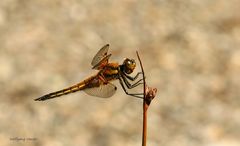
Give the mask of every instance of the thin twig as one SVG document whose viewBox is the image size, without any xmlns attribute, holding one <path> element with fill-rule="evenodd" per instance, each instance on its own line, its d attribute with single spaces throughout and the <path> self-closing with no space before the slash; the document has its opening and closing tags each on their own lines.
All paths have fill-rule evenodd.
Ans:
<svg viewBox="0 0 240 146">
<path fill-rule="evenodd" d="M 147 130 L 147 107 L 148 105 L 146 103 L 146 88 L 145 75 L 143 67 L 141 60 L 137 51 L 136 51 L 138 59 L 139 60 L 142 72 L 143 80 L 143 91 L 144 95 L 143 104 L 143 124 L 142 139 L 142 146 L 146 146 Z"/>
<path fill-rule="evenodd" d="M 147 110 L 152 100 L 156 95 L 157 90 L 158 89 L 149 87 L 146 85 L 145 76 L 145 75 L 143 67 L 141 60 L 137 51 L 136 51 L 138 59 L 140 63 L 141 68 L 143 77 L 143 91 L 144 95 L 143 102 L 143 123 L 142 140 L 142 146 L 146 146 L 147 136 Z"/>
</svg>

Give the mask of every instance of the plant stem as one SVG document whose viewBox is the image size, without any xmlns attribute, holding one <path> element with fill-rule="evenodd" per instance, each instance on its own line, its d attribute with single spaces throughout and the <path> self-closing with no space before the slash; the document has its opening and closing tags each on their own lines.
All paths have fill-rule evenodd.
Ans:
<svg viewBox="0 0 240 146">
<path fill-rule="evenodd" d="M 143 67 L 141 60 L 137 51 L 136 51 L 138 59 L 140 63 L 141 68 L 143 77 L 143 90 L 144 94 L 143 105 L 143 124 L 142 139 L 142 146 L 146 146 L 147 136 L 147 113 L 148 105 L 146 101 L 146 86 L 145 75 Z"/>
</svg>

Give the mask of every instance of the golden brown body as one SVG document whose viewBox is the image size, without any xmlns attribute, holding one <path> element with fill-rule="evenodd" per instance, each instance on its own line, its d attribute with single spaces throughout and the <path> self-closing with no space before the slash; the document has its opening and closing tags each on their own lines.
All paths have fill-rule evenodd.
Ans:
<svg viewBox="0 0 240 146">
<path fill-rule="evenodd" d="M 124 84 L 130 89 L 140 84 L 140 80 L 134 84 L 132 85 L 127 81 L 128 79 L 133 81 L 138 77 L 139 73 L 134 77 L 129 76 L 126 74 L 131 74 L 135 68 L 136 64 L 134 60 L 132 59 L 127 59 L 129 58 L 124 59 L 123 64 L 119 65 L 118 63 L 110 63 L 108 62 L 111 55 L 112 54 L 108 54 L 109 44 L 107 44 L 101 48 L 94 57 L 91 63 L 93 69 L 100 70 L 97 74 L 90 77 L 77 84 L 61 90 L 44 95 L 34 100 L 41 101 L 42 101 L 53 98 L 68 94 L 82 90 L 86 93 L 92 96 L 102 97 L 105 98 L 110 97 L 116 92 L 117 88 L 114 84 L 110 83 L 110 81 L 114 80 L 119 79 L 120 83 L 126 94 L 130 95 L 126 90 L 124 86 Z"/>
<path fill-rule="evenodd" d="M 113 80 L 118 79 L 118 67 L 119 67 L 118 63 L 108 63 L 107 65 L 103 66 L 101 70 L 95 75 L 88 78 L 77 84 L 61 90 L 47 94 L 36 99 L 34 99 L 40 101 L 49 99 L 58 97 L 64 95 L 76 92 L 82 90 L 95 87 L 98 87 L 103 84 L 107 84 L 108 82 Z"/>
</svg>

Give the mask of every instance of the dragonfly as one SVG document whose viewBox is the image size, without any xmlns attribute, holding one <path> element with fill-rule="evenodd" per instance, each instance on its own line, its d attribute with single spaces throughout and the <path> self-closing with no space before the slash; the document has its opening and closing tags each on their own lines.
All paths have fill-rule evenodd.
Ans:
<svg viewBox="0 0 240 146">
<path fill-rule="evenodd" d="M 143 83 L 143 79 L 139 79 L 138 76 L 143 73 L 142 72 L 138 72 L 135 76 L 130 76 L 130 75 L 134 70 L 136 66 L 136 63 L 134 59 L 125 58 L 122 64 L 120 64 L 113 62 L 109 62 L 109 58 L 110 58 L 112 54 L 108 54 L 109 46 L 109 44 L 107 44 L 101 48 L 97 53 L 92 60 L 91 64 L 93 69 L 98 71 L 97 73 L 78 83 L 69 87 L 53 92 L 46 94 L 38 98 L 34 99 L 36 101 L 43 101 L 65 95 L 79 91 L 83 91 L 89 95 L 97 97 L 107 98 L 113 96 L 118 88 L 110 81 L 119 80 L 121 86 L 125 93 L 128 95 L 139 98 L 143 98 L 141 93 L 129 93 L 128 90 L 136 87 Z M 134 82 L 136 83 L 131 83 Z"/>
</svg>

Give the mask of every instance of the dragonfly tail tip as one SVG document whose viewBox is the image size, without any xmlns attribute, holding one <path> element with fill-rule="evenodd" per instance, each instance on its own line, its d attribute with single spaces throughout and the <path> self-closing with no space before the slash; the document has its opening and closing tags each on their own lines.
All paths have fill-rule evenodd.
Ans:
<svg viewBox="0 0 240 146">
<path fill-rule="evenodd" d="M 34 101 L 43 101 L 43 98 L 41 97 L 34 99 Z"/>
</svg>

